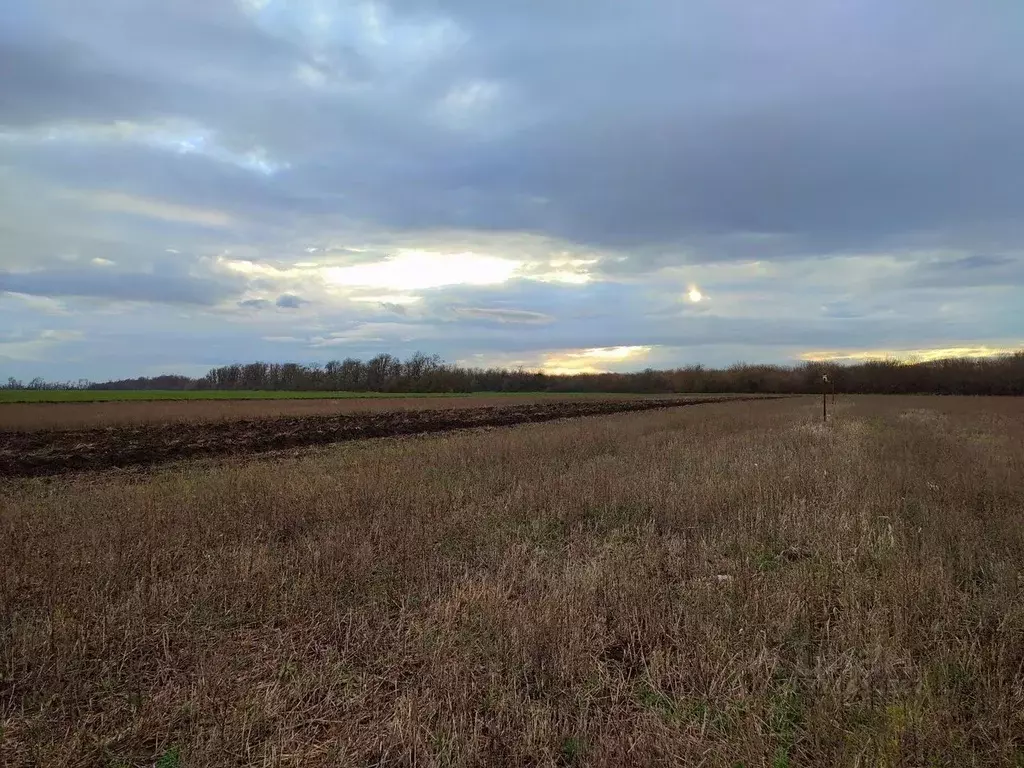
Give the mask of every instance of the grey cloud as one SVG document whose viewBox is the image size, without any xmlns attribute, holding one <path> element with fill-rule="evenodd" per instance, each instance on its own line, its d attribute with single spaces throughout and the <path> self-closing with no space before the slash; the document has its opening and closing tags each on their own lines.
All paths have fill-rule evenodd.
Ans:
<svg viewBox="0 0 1024 768">
<path fill-rule="evenodd" d="M 688 315 L 684 312 L 653 318 L 644 309 L 652 305 L 647 288 L 639 285 L 603 286 L 589 298 L 618 306 L 619 311 L 587 316 L 583 312 L 560 315 L 557 292 L 536 291 L 530 307 L 547 306 L 559 319 L 549 324 L 453 323 L 442 314 L 423 317 L 419 310 L 383 322 L 349 314 L 347 308 L 318 307 L 318 313 L 296 325 L 295 316 L 276 312 L 260 313 L 256 329 L 251 323 L 211 322 L 199 313 L 184 313 L 174 306 L 127 306 L 115 315 L 79 315 L 74 323 L 83 329 L 87 340 L 76 359 L 66 358 L 59 376 L 109 377 L 108 370 L 130 375 L 161 363 L 212 365 L 256 359 L 321 361 L 339 356 L 369 357 L 384 350 L 404 357 L 420 349 L 449 360 L 468 359 L 477 353 L 534 360 L 546 351 L 622 345 L 654 345 L 658 366 L 691 362 L 726 365 L 738 359 L 776 361 L 809 349 L 862 348 L 915 348 L 995 338 L 984 316 L 945 316 L 934 302 L 924 301 L 903 311 L 896 322 L 875 312 L 855 320 L 824 317 L 814 310 L 805 316 L 775 317 L 768 310 L 756 316 Z M 0 327 L 12 327 L 26 316 L 22 307 L 13 303 L 7 310 L 0 301 Z M 1021 317 L 1002 328 L 1001 338 L 1024 337 Z M 773 298 L 773 306 L 803 296 L 796 284 L 787 296 Z M 30 366 L 17 369 L 16 375 L 27 377 L 52 369 Z M 1013 296 L 1004 299 L 1003 309 L 1012 314 Z M 477 303 L 484 301 L 488 290 L 477 291 Z M 467 288 L 461 296 L 466 301 L 472 296 Z M 194 341 L 198 335 L 204 340 L 198 349 Z M 964 298 L 976 301 L 982 292 Z M 850 310 L 861 305 L 849 299 Z"/>
<path fill-rule="evenodd" d="M 130 273 L 93 269 L 67 269 L 27 272 L 0 272 L 0 290 L 39 296 L 67 296 L 90 297 L 114 300 L 210 305 L 229 297 L 238 288 L 229 283 L 209 278 L 198 278 L 180 274 Z"/>
<path fill-rule="evenodd" d="M 1006 256 L 982 254 L 977 254 L 971 256 L 960 258 L 954 261 L 942 265 L 944 269 L 948 269 L 954 271 L 971 271 L 979 269 L 996 268 L 1014 264 L 1019 264 L 1020 260 Z"/>
<path fill-rule="evenodd" d="M 275 303 L 277 307 L 292 309 L 298 308 L 309 302 L 294 294 L 282 294 L 277 299 Z"/>
<path fill-rule="evenodd" d="M 237 306 L 252 309 L 262 309 L 270 306 L 272 304 L 268 300 L 262 299 L 249 299 L 247 300 L 239 301 Z"/>
<path fill-rule="evenodd" d="M 274 301 L 258 298 L 244 300 L 237 302 L 237 306 L 248 309 L 264 309 L 273 306 L 285 309 L 297 309 L 304 305 L 309 303 L 309 301 L 293 294 L 282 294 Z"/>
<path fill-rule="evenodd" d="M 7 75 L 1 101 L 5 125 L 76 119 L 152 119 L 176 112 L 215 108 L 218 92 L 230 89 L 245 91 L 303 58 L 300 52 L 292 45 L 255 27 L 232 0 L 214 0 L 202 3 L 166 3 L 147 0 L 13 0 L 0 23 L 0 60 Z"/>
<path fill-rule="evenodd" d="M 432 167 L 429 195 L 414 177 L 378 215 L 396 226 L 418 226 L 428 221 L 464 226 L 537 228 L 579 240 L 625 245 L 678 241 L 714 246 L 713 236 L 749 233 L 785 236 L 800 250 L 856 248 L 933 229 L 983 228 L 1015 217 L 1024 205 L 1017 179 L 1024 168 L 1024 156 L 1017 149 L 1024 113 L 1018 101 L 1006 97 L 1020 86 L 1024 72 L 1007 26 L 953 4 L 916 4 L 921 12 L 895 16 L 891 3 L 864 3 L 852 14 L 836 4 L 783 3 L 734 15 L 718 10 L 722 3 L 656 4 L 641 14 L 626 6 L 598 3 L 582 19 L 566 7 L 517 5 L 515 10 L 459 6 L 479 44 L 471 49 L 483 71 L 528 93 L 537 116 L 532 126 L 496 143 L 467 144 L 446 168 Z M 531 22 L 543 17 L 544 31 Z"/>
<path fill-rule="evenodd" d="M 15 145 L 7 150 L 5 159 L 29 174 L 58 179 L 72 191 L 90 192 L 94 191 L 113 192 L 163 200 L 168 203 L 197 208 L 205 207 L 251 214 L 254 218 L 266 215 L 282 215 L 300 209 L 301 197 L 266 178 L 228 163 L 217 161 L 198 152 L 185 153 L 121 142 L 46 144 L 24 147 Z M 0 158 L 4 158 L 4 145 L 0 142 Z"/>
<path fill-rule="evenodd" d="M 861 308 L 848 302 L 842 301 L 838 301 L 822 306 L 821 315 L 826 318 L 852 320 L 858 319 L 867 316 L 868 312 Z"/>
<path fill-rule="evenodd" d="M 459 307 L 453 309 L 458 316 L 500 323 L 527 324 L 546 324 L 555 320 L 552 316 L 537 312 L 513 309 L 491 308 Z"/>
<path fill-rule="evenodd" d="M 224 141 L 240 147 L 265 146 L 293 166 L 272 181 L 175 157 L 175 171 L 155 171 L 137 151 L 132 159 L 54 156 L 48 172 L 103 177 L 120 188 L 159 185 L 159 192 L 212 205 L 247 208 L 261 216 L 300 212 L 326 220 L 339 214 L 397 229 L 451 227 L 530 230 L 637 251 L 618 270 L 643 271 L 655 263 L 731 258 L 758 248 L 736 238 L 750 233 L 777 238 L 767 256 L 867 247 L 927 232 L 985 231 L 1016 219 L 1024 206 L 1018 138 L 1024 130 L 1024 105 L 1011 97 L 1024 83 L 1012 22 L 956 3 L 914 0 L 900 10 L 882 0 L 857 4 L 788 2 L 740 9 L 707 0 L 653 2 L 642 11 L 620 3 L 568 4 L 383 3 L 380 12 L 414 43 L 427 36 L 433 23 L 452 23 L 464 33 L 461 45 L 396 70 L 407 50 L 382 47 L 372 62 L 339 4 L 326 36 L 310 32 L 311 5 L 274 6 L 260 22 L 224 0 L 202 5 L 143 2 L 86 3 L 52 0 L 37 6 L 22 0 L 17 7 L 33 22 L 6 26 L 6 37 L 57 68 L 56 41 L 70 36 L 79 52 L 70 73 L 7 88 L 8 97 L 27 104 L 41 92 L 53 98 L 53 116 L 148 119 L 155 99 L 165 112 L 210 125 Z M 477 80 L 496 84 L 495 113 L 480 134 L 448 128 L 430 116 L 446 92 Z M 313 88 L 294 80 L 301 66 L 335 75 L 346 87 Z M 110 79 L 105 88 L 75 81 L 76 73 Z M 16 119 L 20 102 L 12 101 L 5 113 Z M 657 250 L 665 242 L 687 247 Z"/>
<path fill-rule="evenodd" d="M 927 262 L 915 266 L 906 281 L 907 288 L 942 288 L 951 289 L 982 286 L 1024 286 L 1024 256 L 1013 257 L 1004 255 L 978 254 L 970 256 Z"/>
<path fill-rule="evenodd" d="M 150 112 L 156 105 L 157 94 L 122 73 L 97 71 L 95 65 L 90 66 L 87 55 L 73 44 L 62 46 L 49 40 L 40 45 L 22 41 L 5 40 L 0 35 L 0 69 L 6 73 L 5 88 L 0 90 L 0 113 L 6 126 L 30 125 L 48 120 L 73 117 L 81 119 L 108 119 L 128 106 L 133 113 Z"/>
<path fill-rule="evenodd" d="M 772 347 L 821 348 L 863 347 L 868 339 L 868 345 L 903 348 L 936 342 L 942 344 L 950 338 L 969 338 L 977 333 L 978 325 L 933 319 L 912 321 L 896 325 L 883 318 L 868 318 L 855 321 L 827 318 L 799 322 L 792 320 L 752 318 L 732 318 L 697 316 L 685 323 L 667 328 L 647 323 L 625 323 L 618 327 L 590 330 L 583 324 L 567 324 L 540 334 L 490 334 L 468 335 L 460 340 L 460 347 L 522 353 L 543 349 L 569 349 L 622 346 L 689 347 L 713 348 L 734 345 L 752 347 L 761 344 Z"/>
<path fill-rule="evenodd" d="M 625 306 L 632 307 L 634 302 L 649 305 L 645 297 L 638 297 L 638 288 L 610 282 L 595 282 L 582 286 L 570 286 L 519 279 L 509 281 L 501 286 L 499 305 L 484 308 L 500 311 L 522 311 L 532 315 L 555 318 L 561 321 L 577 318 L 590 319 L 609 316 Z M 496 302 L 492 292 L 471 286 L 452 286 L 433 291 L 424 301 L 431 315 L 442 316 L 454 309 L 469 309 Z"/>
</svg>

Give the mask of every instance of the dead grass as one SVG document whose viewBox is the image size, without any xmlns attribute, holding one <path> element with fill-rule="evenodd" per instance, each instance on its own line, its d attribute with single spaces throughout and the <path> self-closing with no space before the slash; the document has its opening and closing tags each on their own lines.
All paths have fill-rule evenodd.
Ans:
<svg viewBox="0 0 1024 768">
<path fill-rule="evenodd" d="M 817 400 L 734 403 L 418 439 L 350 444 L 280 460 L 169 469 L 130 480 L 122 476 L 7 482 L 0 492 L 0 714 L 0 765 L 356 765 L 773 765 L 1008 765 L 1024 756 L 1024 607 L 1020 569 L 1024 552 L 1024 402 L 1015 399 L 869 398 L 841 401 L 833 424 L 817 425 Z"/>
</svg>

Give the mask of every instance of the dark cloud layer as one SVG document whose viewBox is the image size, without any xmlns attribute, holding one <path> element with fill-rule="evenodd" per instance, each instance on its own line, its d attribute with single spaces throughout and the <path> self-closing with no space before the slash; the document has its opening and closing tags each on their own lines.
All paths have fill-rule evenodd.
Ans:
<svg viewBox="0 0 1024 768">
<path fill-rule="evenodd" d="M 977 254 L 924 264 L 914 272 L 910 279 L 910 283 L 913 287 L 924 288 L 958 288 L 984 286 L 1005 287 L 1015 286 L 1020 287 L 1024 286 L 1024 259 L 1012 257 L 1007 255 Z"/>
<path fill-rule="evenodd" d="M 19 126 L 73 119 L 142 121 L 175 116 L 213 127 L 229 147 L 261 147 L 293 165 L 267 193 L 260 178 L 199 178 L 177 157 L 174 172 L 97 157 L 92 171 L 158 178 L 165 192 L 225 205 L 266 202 L 316 213 L 338 210 L 391 227 L 451 226 L 540 230 L 579 241 L 632 246 L 738 232 L 792 234 L 827 247 L 861 247 L 880 238 L 1013 220 L 1024 205 L 1022 189 L 1024 102 L 1014 97 L 1024 83 L 1024 68 L 1013 32 L 1021 13 L 1007 5 L 985 11 L 955 3 L 777 3 L 764 7 L 706 1 L 576 5 L 421 3 L 380 4 L 375 28 L 365 18 L 370 6 L 349 3 L 271 4 L 248 15 L 241 3 L 18 0 L 5 24 L 4 123 Z M 464 112 L 465 131 L 451 130 L 435 118 L 446 97 Z M 402 67 L 403 45 L 418 44 L 429 51 Z M 294 80 L 296 71 L 325 79 L 315 88 Z M 319 33 L 311 17 L 325 8 L 329 12 Z M 367 42 L 378 26 L 391 45 Z M 329 75 L 345 85 L 332 90 Z"/>
<path fill-rule="evenodd" d="M 145 302 L 163 302 L 202 305 L 212 305 L 232 295 L 236 288 L 225 282 L 211 279 L 201 279 L 185 275 L 142 273 L 110 272 L 97 269 L 68 269 L 20 273 L 14 272 L 0 272 L 0 291 L 39 296 L 93 297 L 114 300 Z"/>
<path fill-rule="evenodd" d="M 275 303 L 278 308 L 296 309 L 309 302 L 296 295 L 292 294 L 283 294 L 278 297 Z"/>
</svg>

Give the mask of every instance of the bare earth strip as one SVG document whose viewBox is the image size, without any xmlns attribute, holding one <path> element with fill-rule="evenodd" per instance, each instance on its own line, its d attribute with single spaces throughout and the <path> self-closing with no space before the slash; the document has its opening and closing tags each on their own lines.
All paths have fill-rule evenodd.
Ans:
<svg viewBox="0 0 1024 768">
<path fill-rule="evenodd" d="M 720 401 L 719 397 L 609 400 L 580 399 L 482 407 L 445 408 L 367 409 L 346 414 L 152 424 L 71 430 L 41 430 L 0 434 L 0 476 L 32 476 L 60 474 L 64 472 L 150 465 L 183 458 L 222 455 L 242 455 L 376 437 L 384 437 L 548 421 L 561 418 L 660 409 Z"/>
<path fill-rule="evenodd" d="M 44 403 L 0 403 L 0 432 L 59 429 L 64 430 L 139 424 L 267 418 L 285 416 L 293 417 L 404 410 L 438 409 L 442 410 L 517 405 L 534 402 L 545 402 L 644 399 L 662 399 L 666 396 L 590 394 L 489 394 L 481 395 L 427 397 L 423 396 L 399 397 L 364 397 L 339 399 L 253 400 L 188 400 Z M 701 399 L 712 397 L 729 398 L 733 395 L 700 395 Z M 676 395 L 680 399 L 691 399 L 691 395 Z"/>
</svg>

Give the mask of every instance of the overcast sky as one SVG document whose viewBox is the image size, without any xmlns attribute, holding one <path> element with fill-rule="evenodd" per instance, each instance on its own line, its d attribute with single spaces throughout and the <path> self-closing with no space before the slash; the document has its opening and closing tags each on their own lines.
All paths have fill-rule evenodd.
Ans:
<svg viewBox="0 0 1024 768">
<path fill-rule="evenodd" d="M 516 0 L 392 0 L 4 0 L 0 26 L 0 376 L 98 379 L 173 371 L 197 374 L 216 364 L 250 360 L 313 361 L 420 351 L 471 364 L 519 364 L 551 370 L 625 370 L 697 363 L 786 362 L 809 358 L 1021 349 L 1024 338 L 1024 5 L 1018 0 Z"/>
</svg>

